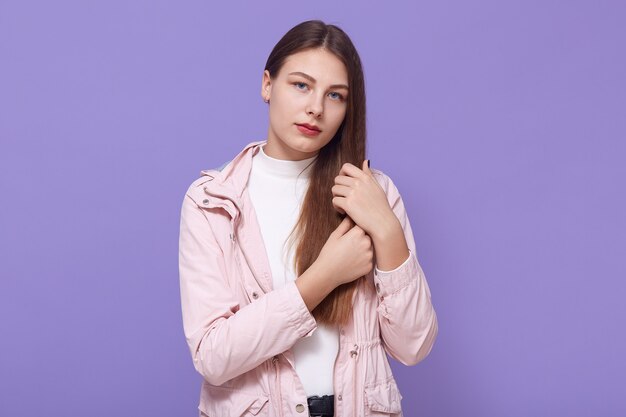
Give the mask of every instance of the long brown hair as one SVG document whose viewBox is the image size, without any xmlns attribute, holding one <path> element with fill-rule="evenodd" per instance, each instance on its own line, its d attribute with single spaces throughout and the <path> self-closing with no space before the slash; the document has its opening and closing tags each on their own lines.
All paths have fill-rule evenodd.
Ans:
<svg viewBox="0 0 626 417">
<path fill-rule="evenodd" d="M 294 258 L 295 269 L 298 277 L 313 264 L 332 231 L 338 226 L 343 218 L 332 205 L 334 178 L 338 175 L 342 165 L 348 162 L 360 167 L 366 153 L 366 107 L 364 78 L 360 58 L 352 42 L 346 33 L 338 27 L 318 20 L 310 20 L 301 23 L 289 30 L 274 47 L 267 60 L 265 68 L 273 79 L 277 76 L 287 57 L 304 49 L 322 48 L 336 55 L 343 63 L 347 69 L 349 90 L 345 118 L 331 141 L 320 150 L 311 171 L 309 186 L 303 202 L 299 218 L 293 230 L 298 243 Z M 352 298 L 359 279 L 336 287 L 312 312 L 318 323 L 339 325 L 348 323 L 352 313 Z"/>
</svg>

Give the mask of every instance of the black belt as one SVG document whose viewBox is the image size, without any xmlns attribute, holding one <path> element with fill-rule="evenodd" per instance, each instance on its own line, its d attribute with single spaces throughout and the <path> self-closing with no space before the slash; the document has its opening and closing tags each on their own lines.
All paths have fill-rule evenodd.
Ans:
<svg viewBox="0 0 626 417">
<path fill-rule="evenodd" d="M 312 417 L 334 417 L 334 395 L 325 395 L 321 397 L 317 396 L 312 396 L 307 398 L 309 410 L 309 415 Z"/>
</svg>

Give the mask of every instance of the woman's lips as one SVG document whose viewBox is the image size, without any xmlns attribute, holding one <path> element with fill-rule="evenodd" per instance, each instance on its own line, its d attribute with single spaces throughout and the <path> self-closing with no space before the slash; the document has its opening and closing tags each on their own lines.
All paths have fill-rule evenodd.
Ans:
<svg viewBox="0 0 626 417">
<path fill-rule="evenodd" d="M 304 125 L 296 124 L 297 127 L 299 131 L 308 136 L 316 136 L 320 133 L 322 133 L 318 130 L 310 129 Z"/>
</svg>

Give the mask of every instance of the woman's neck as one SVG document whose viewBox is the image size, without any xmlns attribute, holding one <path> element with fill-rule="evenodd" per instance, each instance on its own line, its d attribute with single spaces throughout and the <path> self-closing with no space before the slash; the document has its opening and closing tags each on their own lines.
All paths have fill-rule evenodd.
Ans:
<svg viewBox="0 0 626 417">
<path fill-rule="evenodd" d="M 308 178 L 310 176 L 311 168 L 317 155 L 309 158 L 298 160 L 278 159 L 267 155 L 264 148 L 268 145 L 263 145 L 255 156 L 254 159 L 254 163 L 263 171 L 279 177 L 290 177 L 294 178 L 299 176 Z"/>
</svg>

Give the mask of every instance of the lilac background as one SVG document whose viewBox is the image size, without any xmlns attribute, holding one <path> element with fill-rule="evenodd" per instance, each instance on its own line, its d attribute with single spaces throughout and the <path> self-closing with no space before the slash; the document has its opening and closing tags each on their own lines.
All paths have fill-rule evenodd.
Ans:
<svg viewBox="0 0 626 417">
<path fill-rule="evenodd" d="M 182 333 L 177 266 L 178 222 L 183 193 L 201 169 L 215 167 L 235 155 L 248 142 L 266 138 L 267 111 L 259 92 L 264 61 L 281 34 L 303 19 L 318 18 L 340 25 L 352 37 L 364 61 L 368 93 L 369 155 L 373 166 L 390 174 L 403 194 L 415 233 L 419 257 L 430 284 L 440 323 L 440 335 L 429 358 L 410 369 L 393 361 L 406 416 L 614 416 L 626 414 L 625 305 L 626 200 L 625 195 L 625 3 L 616 1 L 503 1 L 373 2 L 257 2 L 73 1 L 37 2 L 0 0 L 0 259 L 0 416 L 195 416 L 200 386 Z"/>
</svg>

